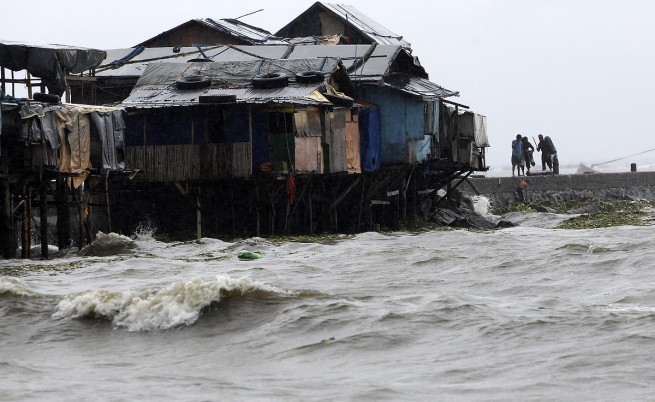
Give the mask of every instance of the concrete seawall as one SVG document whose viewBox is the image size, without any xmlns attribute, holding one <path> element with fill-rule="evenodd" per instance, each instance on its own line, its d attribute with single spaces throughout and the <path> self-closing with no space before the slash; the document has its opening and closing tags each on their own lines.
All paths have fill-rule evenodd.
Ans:
<svg viewBox="0 0 655 402">
<path fill-rule="evenodd" d="M 537 202 L 545 200 L 560 201 L 574 201 L 586 199 L 638 199 L 655 200 L 655 172 L 631 172 L 627 173 L 596 173 L 590 174 L 525 176 L 529 184 L 527 202 Z M 516 190 L 518 181 L 511 177 L 495 177 L 491 178 L 469 178 L 470 183 L 463 182 L 458 188 L 461 192 L 470 196 L 475 194 L 475 188 L 481 194 L 489 198 L 492 204 L 498 206 L 504 206 L 520 202 Z"/>
</svg>

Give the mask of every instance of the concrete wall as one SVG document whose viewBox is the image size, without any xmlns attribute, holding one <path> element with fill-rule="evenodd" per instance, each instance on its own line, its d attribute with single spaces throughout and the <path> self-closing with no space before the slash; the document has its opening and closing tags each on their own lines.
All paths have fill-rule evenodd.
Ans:
<svg viewBox="0 0 655 402">
<path fill-rule="evenodd" d="M 544 200 L 564 201 L 579 200 L 592 198 L 601 199 L 623 199 L 627 198 L 655 200 L 655 172 L 629 172 L 627 173 L 597 173 L 580 175 L 526 176 L 529 185 L 528 192 L 528 202 L 536 202 Z M 489 198 L 493 205 L 503 206 L 519 202 L 516 190 L 518 181 L 511 177 L 496 177 L 494 178 L 470 178 L 470 183 L 483 195 Z M 459 190 L 468 195 L 475 195 L 475 191 L 469 183 L 464 182 L 459 186 Z"/>
</svg>

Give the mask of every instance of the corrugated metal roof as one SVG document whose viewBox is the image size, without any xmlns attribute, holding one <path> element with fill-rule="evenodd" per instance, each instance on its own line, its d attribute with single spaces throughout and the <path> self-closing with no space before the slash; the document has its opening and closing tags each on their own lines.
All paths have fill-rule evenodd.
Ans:
<svg viewBox="0 0 655 402">
<path fill-rule="evenodd" d="M 236 95 L 238 103 L 257 103 L 330 104 L 312 96 L 322 83 L 299 84 L 294 79 L 296 73 L 307 71 L 323 71 L 328 79 L 340 65 L 339 59 L 295 59 L 289 60 L 226 62 L 207 63 L 203 62 L 183 63 L 162 63 L 150 64 L 146 69 L 128 98 L 122 102 L 122 106 L 142 108 L 197 105 L 199 95 Z M 280 88 L 260 89 L 252 87 L 252 78 L 258 75 L 285 73 L 291 78 L 288 85 Z M 212 82 L 210 87 L 193 90 L 182 90 L 177 88 L 175 84 L 181 77 L 199 75 L 211 78 Z"/>
<path fill-rule="evenodd" d="M 293 47 L 276 45 L 264 46 L 247 46 L 224 45 L 203 48 L 203 52 L 212 60 L 217 62 L 258 60 L 265 59 L 281 59 L 285 56 L 289 59 L 303 59 L 328 57 L 341 59 L 346 69 L 350 69 L 368 52 L 372 45 L 338 45 L 333 46 L 317 45 L 298 45 Z M 96 69 L 96 76 L 118 77 L 140 76 L 148 63 L 165 62 L 174 62 L 185 63 L 191 59 L 203 57 L 196 47 L 182 47 L 176 54 L 170 46 L 165 48 L 145 48 L 139 53 L 127 60 L 119 61 L 134 52 L 134 48 L 107 50 L 107 57 L 104 63 Z M 380 77 L 389 73 L 391 65 L 397 54 L 403 49 L 399 45 L 377 45 L 368 59 L 350 75 L 355 79 L 376 76 Z M 290 55 L 286 53 L 291 49 Z"/>
<path fill-rule="evenodd" d="M 154 86 L 146 88 L 135 89 L 126 100 L 122 102 L 121 106 L 135 108 L 157 108 L 173 106 L 199 106 L 198 96 L 213 95 L 236 95 L 237 103 L 256 104 L 264 104 L 271 103 L 305 105 L 329 104 L 329 102 L 320 102 L 309 96 L 318 87 L 307 85 L 290 85 L 282 88 L 268 89 L 238 88 L 211 88 L 200 91 L 177 91 L 169 86 L 162 86 L 158 88 Z"/>
<path fill-rule="evenodd" d="M 287 44 L 288 42 L 282 38 L 277 37 L 263 29 L 246 24 L 236 19 L 222 19 L 216 20 L 209 18 L 195 19 L 195 20 L 219 31 L 248 42 L 252 44 Z"/>
<path fill-rule="evenodd" d="M 414 96 L 420 97 L 424 100 L 435 100 L 438 98 L 444 98 L 452 96 L 459 96 L 459 92 L 448 90 L 426 79 L 416 77 L 412 77 L 402 74 L 395 74 L 383 78 L 380 83 L 385 86 L 393 88 Z"/>
<path fill-rule="evenodd" d="M 294 47 L 288 58 L 335 57 L 340 58 L 346 68 L 350 71 L 369 50 L 372 46 L 376 46 L 370 56 L 363 64 L 351 73 L 352 78 L 359 76 L 382 76 L 387 74 L 396 55 L 401 51 L 402 47 L 398 45 L 337 45 L 333 46 L 313 45 L 302 45 Z"/>
<path fill-rule="evenodd" d="M 357 29 L 363 34 L 374 42 L 383 45 L 399 45 L 405 48 L 410 48 L 411 44 L 404 40 L 402 36 L 395 33 L 373 20 L 352 6 L 345 4 L 338 4 L 318 2 L 326 8 L 330 10 Z"/>
<path fill-rule="evenodd" d="M 170 62 L 186 63 L 190 60 L 203 57 L 201 53 L 197 47 L 182 47 L 178 48 L 168 47 L 158 47 L 156 48 L 142 48 L 140 52 L 133 48 L 107 50 L 107 56 L 103 64 L 96 69 L 96 75 L 102 77 L 139 77 L 149 63 Z M 281 59 L 290 48 L 285 45 L 237 46 L 231 45 L 217 45 L 219 46 L 202 47 L 203 52 L 213 61 L 241 61 L 267 59 Z"/>
<path fill-rule="evenodd" d="M 263 29 L 246 24 L 236 19 L 222 19 L 214 20 L 210 18 L 205 18 L 201 19 L 193 19 L 161 33 L 140 43 L 134 47 L 147 45 L 157 39 L 188 26 L 196 24 L 200 24 L 247 43 L 252 44 L 283 44 L 288 43 L 283 39 L 275 36 L 269 32 Z"/>
</svg>

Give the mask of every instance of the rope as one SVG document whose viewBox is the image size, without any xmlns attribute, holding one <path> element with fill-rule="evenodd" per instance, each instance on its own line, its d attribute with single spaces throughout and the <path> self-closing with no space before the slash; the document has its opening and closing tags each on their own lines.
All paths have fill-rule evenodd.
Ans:
<svg viewBox="0 0 655 402">
<path fill-rule="evenodd" d="M 634 154 L 623 157 L 605 162 L 596 164 L 592 164 L 591 167 L 604 165 L 610 163 L 618 161 L 635 156 L 636 156 L 650 152 L 655 151 L 655 148 L 651 149 Z"/>
</svg>

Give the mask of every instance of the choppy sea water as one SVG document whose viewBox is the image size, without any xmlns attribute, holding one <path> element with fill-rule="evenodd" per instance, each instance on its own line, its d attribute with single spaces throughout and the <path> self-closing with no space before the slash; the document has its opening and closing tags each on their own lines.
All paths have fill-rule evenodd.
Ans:
<svg viewBox="0 0 655 402">
<path fill-rule="evenodd" d="M 318 243 L 274 243 L 257 238 L 228 242 L 211 239 L 182 243 L 162 243 L 146 235 L 130 238 L 114 234 L 100 235 L 93 247 L 48 261 L 0 260 L 14 275 L 0 277 L 0 401 L 35 400 L 334 401 L 509 401 L 652 400 L 655 389 L 655 227 L 627 227 L 586 230 L 560 230 L 551 228 L 566 217 L 549 214 L 516 214 L 502 218 L 516 221 L 521 226 L 493 231 L 442 230 L 419 233 L 366 233 Z M 263 252 L 261 259 L 241 260 L 236 257 L 241 249 Z"/>
</svg>

